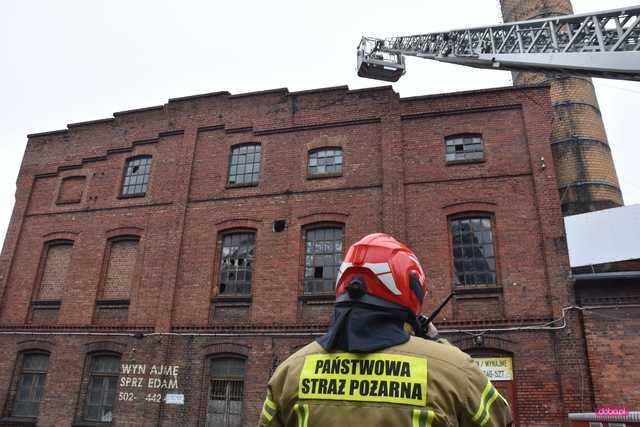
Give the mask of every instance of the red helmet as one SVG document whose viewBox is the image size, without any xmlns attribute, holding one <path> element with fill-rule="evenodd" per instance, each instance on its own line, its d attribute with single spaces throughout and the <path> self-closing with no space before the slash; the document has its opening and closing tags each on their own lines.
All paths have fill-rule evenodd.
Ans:
<svg viewBox="0 0 640 427">
<path fill-rule="evenodd" d="M 424 296 L 427 292 L 428 287 L 424 272 L 416 256 L 410 249 L 387 234 L 375 233 L 366 236 L 350 247 L 338 273 L 336 289 L 336 297 L 338 301 L 363 299 L 363 302 L 373 303 L 386 301 L 405 307 L 416 315 L 421 313 Z M 369 295 L 376 298 L 363 297 Z"/>
</svg>

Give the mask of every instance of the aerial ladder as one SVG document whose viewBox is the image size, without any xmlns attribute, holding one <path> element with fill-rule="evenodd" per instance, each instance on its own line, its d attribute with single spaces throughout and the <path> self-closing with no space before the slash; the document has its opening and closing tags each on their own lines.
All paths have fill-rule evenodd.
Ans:
<svg viewBox="0 0 640 427">
<path fill-rule="evenodd" d="M 358 76 L 394 82 L 406 72 L 405 56 L 412 56 L 480 68 L 514 71 L 524 71 L 553 74 L 568 74 L 592 77 L 640 81 L 640 5 L 601 12 L 550 17 L 483 27 L 382 39 L 363 37 L 358 47 Z"/>
</svg>

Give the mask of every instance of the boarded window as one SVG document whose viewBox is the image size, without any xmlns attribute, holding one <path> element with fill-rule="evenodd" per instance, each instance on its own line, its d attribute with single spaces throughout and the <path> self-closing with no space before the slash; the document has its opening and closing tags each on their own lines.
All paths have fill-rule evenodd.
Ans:
<svg viewBox="0 0 640 427">
<path fill-rule="evenodd" d="M 84 191 L 86 178 L 82 176 L 77 176 L 75 177 L 69 177 L 62 180 L 59 191 L 57 203 L 60 204 L 66 204 L 79 203 L 82 199 L 83 193 Z"/>
<path fill-rule="evenodd" d="M 335 289 L 335 282 L 338 270 L 342 261 L 343 230 L 339 227 L 324 227 L 320 228 L 314 228 L 306 231 L 305 236 L 305 257 L 304 290 L 304 294 L 332 294 Z"/>
<path fill-rule="evenodd" d="M 250 295 L 251 291 L 251 285 L 255 252 L 255 233 L 251 232 L 239 232 L 224 235 L 222 242 L 220 268 L 220 280 L 219 284 L 220 294 Z"/>
<path fill-rule="evenodd" d="M 490 217 L 463 217 L 451 220 L 450 225 L 452 240 L 454 270 L 458 285 L 496 284 L 496 262 L 491 221 Z"/>
<path fill-rule="evenodd" d="M 70 262 L 73 244 L 70 242 L 55 242 L 47 245 L 46 250 L 46 254 L 38 296 L 38 300 L 58 300 L 62 299 L 64 286 L 66 280 Z"/>
<path fill-rule="evenodd" d="M 313 150 L 309 152 L 309 160 L 308 169 L 309 175 L 315 176 L 327 174 L 340 174 L 342 171 L 343 160 L 342 153 L 342 149 L 338 147 L 334 148 L 324 148 Z"/>
<path fill-rule="evenodd" d="M 89 385 L 86 398 L 85 415 L 85 419 L 90 421 L 107 422 L 111 422 L 113 417 L 113 408 L 116 392 L 119 373 L 120 357 L 116 356 L 93 356 L 91 360 Z"/>
<path fill-rule="evenodd" d="M 151 156 L 145 156 L 143 157 L 137 157 L 128 160 L 125 169 L 122 190 L 122 196 L 142 196 L 146 194 L 149 180 L 151 174 L 152 158 Z"/>
<path fill-rule="evenodd" d="M 244 386 L 244 361 L 240 359 L 228 358 L 211 359 L 209 369 L 210 377 L 209 392 L 207 410 L 207 427 L 240 427 L 242 424 L 242 406 Z"/>
<path fill-rule="evenodd" d="M 102 294 L 102 299 L 129 299 L 130 291 L 133 279 L 136 263 L 138 251 L 138 240 L 133 238 L 126 238 L 112 241 L 109 252 L 109 256 Z"/>
<path fill-rule="evenodd" d="M 32 353 L 23 355 L 21 370 L 18 381 L 16 397 L 14 403 L 11 415 L 17 417 L 37 417 L 39 413 L 39 405 L 43 398 L 45 384 L 48 366 L 48 355 L 39 353 Z"/>
<path fill-rule="evenodd" d="M 260 144 L 246 144 L 232 147 L 229 171 L 229 176 L 228 183 L 231 185 L 248 185 L 257 184 L 259 180 L 260 170 L 261 148 Z"/>
<path fill-rule="evenodd" d="M 484 152 L 483 143 L 481 135 L 460 135 L 456 136 L 447 137 L 445 141 L 446 145 L 446 161 L 457 161 L 480 160 L 484 159 Z"/>
</svg>

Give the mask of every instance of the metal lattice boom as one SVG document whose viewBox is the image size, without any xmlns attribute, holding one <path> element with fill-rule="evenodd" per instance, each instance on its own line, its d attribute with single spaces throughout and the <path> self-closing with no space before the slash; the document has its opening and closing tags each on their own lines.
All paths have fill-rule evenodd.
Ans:
<svg viewBox="0 0 640 427">
<path fill-rule="evenodd" d="M 414 56 L 446 62 L 483 68 L 554 73 L 565 73 L 599 77 L 640 81 L 640 5 L 628 8 L 585 14 L 561 16 L 482 27 L 419 35 L 379 39 L 364 37 L 358 48 L 358 72 L 359 76 L 395 81 L 406 71 L 403 56 Z"/>
</svg>

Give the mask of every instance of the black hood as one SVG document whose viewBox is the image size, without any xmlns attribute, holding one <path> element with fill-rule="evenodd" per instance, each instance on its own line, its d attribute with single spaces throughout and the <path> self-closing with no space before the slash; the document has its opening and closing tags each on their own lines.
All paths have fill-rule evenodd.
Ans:
<svg viewBox="0 0 640 427">
<path fill-rule="evenodd" d="M 326 334 L 316 340 L 327 351 L 334 351 L 338 350 L 359 353 L 365 353 L 372 352 L 392 346 L 404 343 L 409 340 L 409 335 L 404 329 L 404 324 L 408 323 L 415 327 L 416 319 L 409 311 L 399 308 L 397 309 L 372 305 L 353 301 L 336 303 L 332 324 Z"/>
</svg>

